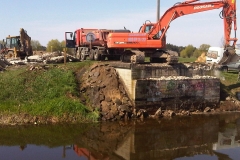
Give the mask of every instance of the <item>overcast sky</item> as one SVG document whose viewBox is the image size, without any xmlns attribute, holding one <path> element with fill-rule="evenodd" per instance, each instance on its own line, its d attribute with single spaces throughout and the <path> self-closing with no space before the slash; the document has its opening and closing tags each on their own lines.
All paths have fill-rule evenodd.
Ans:
<svg viewBox="0 0 240 160">
<path fill-rule="evenodd" d="M 90 28 L 113 29 L 122 29 L 125 27 L 133 32 L 137 32 L 142 24 L 147 20 L 154 22 L 156 21 L 157 0 L 77 0 L 5 0 L 0 5 L 0 13 L 1 17 L 0 28 L 0 39 L 4 39 L 8 35 L 18 35 L 20 28 L 24 28 L 33 40 L 38 40 L 41 44 L 46 46 L 49 41 L 53 39 L 64 40 L 64 31 L 74 31 L 79 28 Z M 213 10 L 200 13 L 188 15 L 177 19 L 172 22 L 167 34 L 167 43 L 169 43 L 180 46 L 186 46 L 190 44 L 198 48 L 201 44 L 209 44 L 212 46 L 219 46 L 222 44 L 223 34 L 223 21 L 219 17 L 220 10 Z M 162 14 L 169 8 L 178 2 L 183 2 L 180 0 L 161 0 L 161 5 L 160 10 Z M 240 28 L 237 32 L 237 36 L 240 40 Z M 236 16 L 240 18 L 240 12 L 238 11 Z M 202 0 L 201 2 L 207 2 L 206 0 Z M 239 3 L 236 8 L 240 8 Z M 238 20 L 238 26 L 240 25 Z"/>
</svg>

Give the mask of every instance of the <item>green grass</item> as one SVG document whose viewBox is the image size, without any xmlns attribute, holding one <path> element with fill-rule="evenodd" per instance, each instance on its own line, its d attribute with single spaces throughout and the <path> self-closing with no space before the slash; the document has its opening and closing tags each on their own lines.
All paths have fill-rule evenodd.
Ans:
<svg viewBox="0 0 240 160">
<path fill-rule="evenodd" d="M 65 66 L 66 65 L 62 64 L 57 67 L 52 65 L 51 64 L 49 70 L 35 70 L 31 71 L 24 67 L 20 69 L 13 70 L 9 70 L 5 72 L 0 74 L 0 112 L 7 113 L 28 113 L 32 115 L 49 116 L 55 116 L 60 117 L 65 114 L 74 114 L 81 115 L 83 119 L 89 119 L 93 120 L 97 119 L 97 114 L 89 111 L 87 107 L 80 103 L 78 96 L 77 84 L 75 75 L 75 71 L 84 66 L 90 66 L 92 62 L 86 61 L 87 62 L 75 63 L 69 63 Z"/>
<path fill-rule="evenodd" d="M 198 59 L 193 57 L 189 58 L 185 58 L 179 57 L 179 62 L 182 63 L 190 62 L 194 62 Z"/>
<path fill-rule="evenodd" d="M 231 71 L 227 72 L 220 72 L 221 86 L 222 90 L 226 92 L 227 94 L 232 96 L 236 96 L 236 92 L 240 92 L 240 81 L 238 81 L 238 72 L 236 71 Z"/>
</svg>

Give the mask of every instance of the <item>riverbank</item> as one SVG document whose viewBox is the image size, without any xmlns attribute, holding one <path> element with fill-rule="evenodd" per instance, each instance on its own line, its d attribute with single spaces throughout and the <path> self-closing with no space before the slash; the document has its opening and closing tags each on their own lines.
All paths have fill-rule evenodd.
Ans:
<svg viewBox="0 0 240 160">
<path fill-rule="evenodd" d="M 189 111 L 187 110 L 181 110 L 177 112 L 162 110 L 154 115 L 149 115 L 146 110 L 142 110 L 134 111 L 126 92 L 114 68 L 110 67 L 105 63 L 85 61 L 85 62 L 68 63 L 67 65 L 62 64 L 40 65 L 12 66 L 2 73 L 0 79 L 0 102 L 0 124 L 6 125 L 27 124 L 38 124 L 61 123 L 67 122 L 71 123 L 80 122 L 91 122 L 100 120 L 107 121 L 112 121 L 124 119 L 150 117 L 157 117 L 179 115 L 187 115 L 205 113 L 220 113 L 226 111 L 239 111 L 239 101 L 237 101 L 232 92 L 233 85 L 235 86 L 234 91 L 237 91 L 240 83 L 229 80 L 226 75 L 221 87 L 221 98 L 220 107 L 216 107 L 215 109 L 210 109 L 206 106 L 200 110 Z M 226 86 L 230 84 L 230 88 Z"/>
</svg>

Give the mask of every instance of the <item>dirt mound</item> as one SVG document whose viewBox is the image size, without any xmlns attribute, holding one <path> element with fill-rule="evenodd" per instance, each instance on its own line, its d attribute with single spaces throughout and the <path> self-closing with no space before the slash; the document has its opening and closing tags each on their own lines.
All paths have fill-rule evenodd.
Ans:
<svg viewBox="0 0 240 160">
<path fill-rule="evenodd" d="M 103 120 L 111 120 L 113 121 L 118 119 L 129 118 L 132 116 L 133 110 L 132 103 L 128 97 L 123 85 L 116 71 L 113 67 L 108 66 L 108 64 L 103 64 L 99 63 L 94 65 L 89 68 L 80 69 L 77 73 L 77 78 L 80 85 L 80 92 L 81 102 L 87 106 L 91 107 L 91 110 L 96 110 L 100 111 L 100 118 Z"/>
</svg>

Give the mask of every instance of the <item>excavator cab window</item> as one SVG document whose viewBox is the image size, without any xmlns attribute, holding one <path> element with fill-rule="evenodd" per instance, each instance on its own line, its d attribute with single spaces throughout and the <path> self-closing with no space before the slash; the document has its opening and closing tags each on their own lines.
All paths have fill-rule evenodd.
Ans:
<svg viewBox="0 0 240 160">
<path fill-rule="evenodd" d="M 17 38 L 12 38 L 11 47 L 11 48 L 18 47 L 18 43 Z"/>
<path fill-rule="evenodd" d="M 6 48 L 11 48 L 11 38 L 7 38 L 6 41 Z"/>
<path fill-rule="evenodd" d="M 152 29 L 153 25 L 147 25 L 145 28 L 145 33 L 150 33 L 148 32 Z"/>
</svg>

